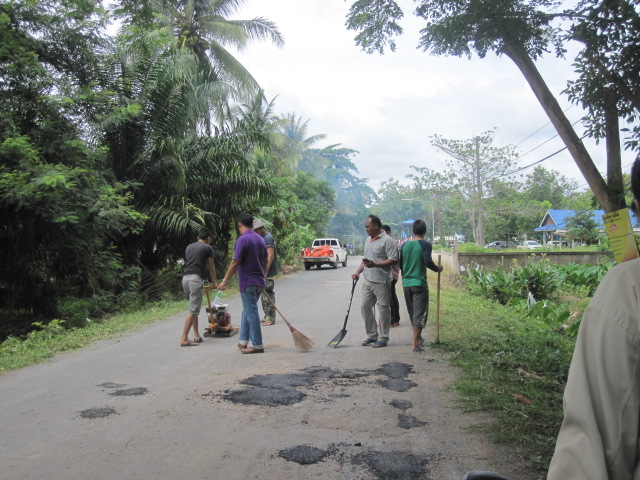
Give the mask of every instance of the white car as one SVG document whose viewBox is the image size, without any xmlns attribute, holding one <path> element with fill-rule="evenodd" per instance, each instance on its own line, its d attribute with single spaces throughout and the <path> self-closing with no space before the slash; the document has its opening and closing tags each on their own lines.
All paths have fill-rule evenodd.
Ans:
<svg viewBox="0 0 640 480">
<path fill-rule="evenodd" d="M 526 240 L 520 245 L 518 245 L 518 248 L 525 249 L 535 249 L 542 248 L 542 246 L 538 241 L 532 240 Z"/>
</svg>

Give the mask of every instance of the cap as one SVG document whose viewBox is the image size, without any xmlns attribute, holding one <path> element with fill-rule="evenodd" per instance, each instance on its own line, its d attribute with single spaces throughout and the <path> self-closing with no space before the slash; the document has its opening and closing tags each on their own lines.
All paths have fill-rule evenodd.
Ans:
<svg viewBox="0 0 640 480">
<path fill-rule="evenodd" d="M 253 230 L 257 229 L 261 227 L 265 227 L 266 225 L 266 223 L 262 220 L 258 219 L 254 219 L 253 224 Z"/>
</svg>

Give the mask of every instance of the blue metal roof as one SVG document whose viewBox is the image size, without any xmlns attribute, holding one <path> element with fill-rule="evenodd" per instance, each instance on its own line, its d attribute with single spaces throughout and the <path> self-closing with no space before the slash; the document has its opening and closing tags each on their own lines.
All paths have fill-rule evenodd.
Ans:
<svg viewBox="0 0 640 480">
<path fill-rule="evenodd" d="M 566 230 L 566 223 L 578 213 L 574 210 L 548 210 L 545 215 L 539 227 L 534 230 L 537 232 L 543 232 L 559 230 Z M 592 219 L 595 221 L 598 228 L 604 228 L 602 217 L 605 213 L 603 210 L 592 210 Z M 629 209 L 633 227 L 638 227 L 639 225 L 637 216 Z M 552 224 L 547 225 L 543 225 L 547 220 L 547 218 L 551 218 Z"/>
</svg>

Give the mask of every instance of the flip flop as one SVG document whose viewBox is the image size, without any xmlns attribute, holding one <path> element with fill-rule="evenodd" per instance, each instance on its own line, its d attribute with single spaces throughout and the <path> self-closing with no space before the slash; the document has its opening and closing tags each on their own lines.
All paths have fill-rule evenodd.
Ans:
<svg viewBox="0 0 640 480">
<path fill-rule="evenodd" d="M 202 343 L 203 341 L 203 339 L 201 338 L 197 339 L 199 340 L 194 340 L 195 343 Z"/>
<path fill-rule="evenodd" d="M 196 342 L 192 342 L 190 341 L 187 343 L 180 343 L 181 348 L 182 347 L 186 347 L 197 346 L 200 344 Z"/>
<path fill-rule="evenodd" d="M 266 321 L 261 324 L 264 326 L 271 326 L 275 324 L 275 322 L 271 321 Z"/>
<path fill-rule="evenodd" d="M 386 347 L 387 345 L 387 344 L 381 341 L 377 341 L 371 345 L 373 346 L 371 347 L 375 348 L 379 348 Z"/>
</svg>

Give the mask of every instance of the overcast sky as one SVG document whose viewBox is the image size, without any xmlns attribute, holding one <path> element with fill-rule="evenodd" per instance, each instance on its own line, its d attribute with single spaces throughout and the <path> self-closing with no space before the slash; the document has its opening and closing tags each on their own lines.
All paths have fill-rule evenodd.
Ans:
<svg viewBox="0 0 640 480">
<path fill-rule="evenodd" d="M 327 138 L 318 148 L 337 143 L 360 152 L 354 159 L 361 178 L 368 178 L 370 186 L 377 190 L 382 182 L 392 177 L 407 183 L 406 175 L 412 173 L 411 164 L 442 172 L 446 155 L 430 145 L 429 136 L 437 134 L 449 139 L 467 139 L 497 127 L 495 146 L 515 145 L 520 155 L 519 166 L 529 165 L 564 147 L 549 121 L 520 72 L 510 60 L 490 54 L 484 59 L 431 56 L 416 49 L 422 21 L 413 15 L 413 0 L 398 0 L 406 15 L 402 23 L 405 33 L 397 39 L 397 51 L 368 55 L 354 45 L 355 32 L 345 29 L 345 16 L 353 0 L 246 0 L 245 6 L 231 18 L 246 19 L 262 16 L 276 23 L 287 44 L 281 50 L 269 43 L 254 43 L 237 56 L 256 78 L 270 100 L 277 96 L 275 107 L 277 113 L 293 112 L 309 122 L 309 134 L 326 134 Z M 564 110 L 571 106 L 560 93 L 572 75 L 571 60 L 559 60 L 550 55 L 536 64 Z M 586 183 L 570 155 L 565 151 L 542 163 L 544 167 L 576 180 L 586 189 Z M 599 169 L 604 172 L 604 145 L 585 142 Z M 573 123 L 583 115 L 578 107 L 572 107 L 565 113 Z M 623 167 L 633 162 L 633 155 L 626 153 L 623 159 Z M 582 135 L 579 123 L 575 128 Z"/>
</svg>

